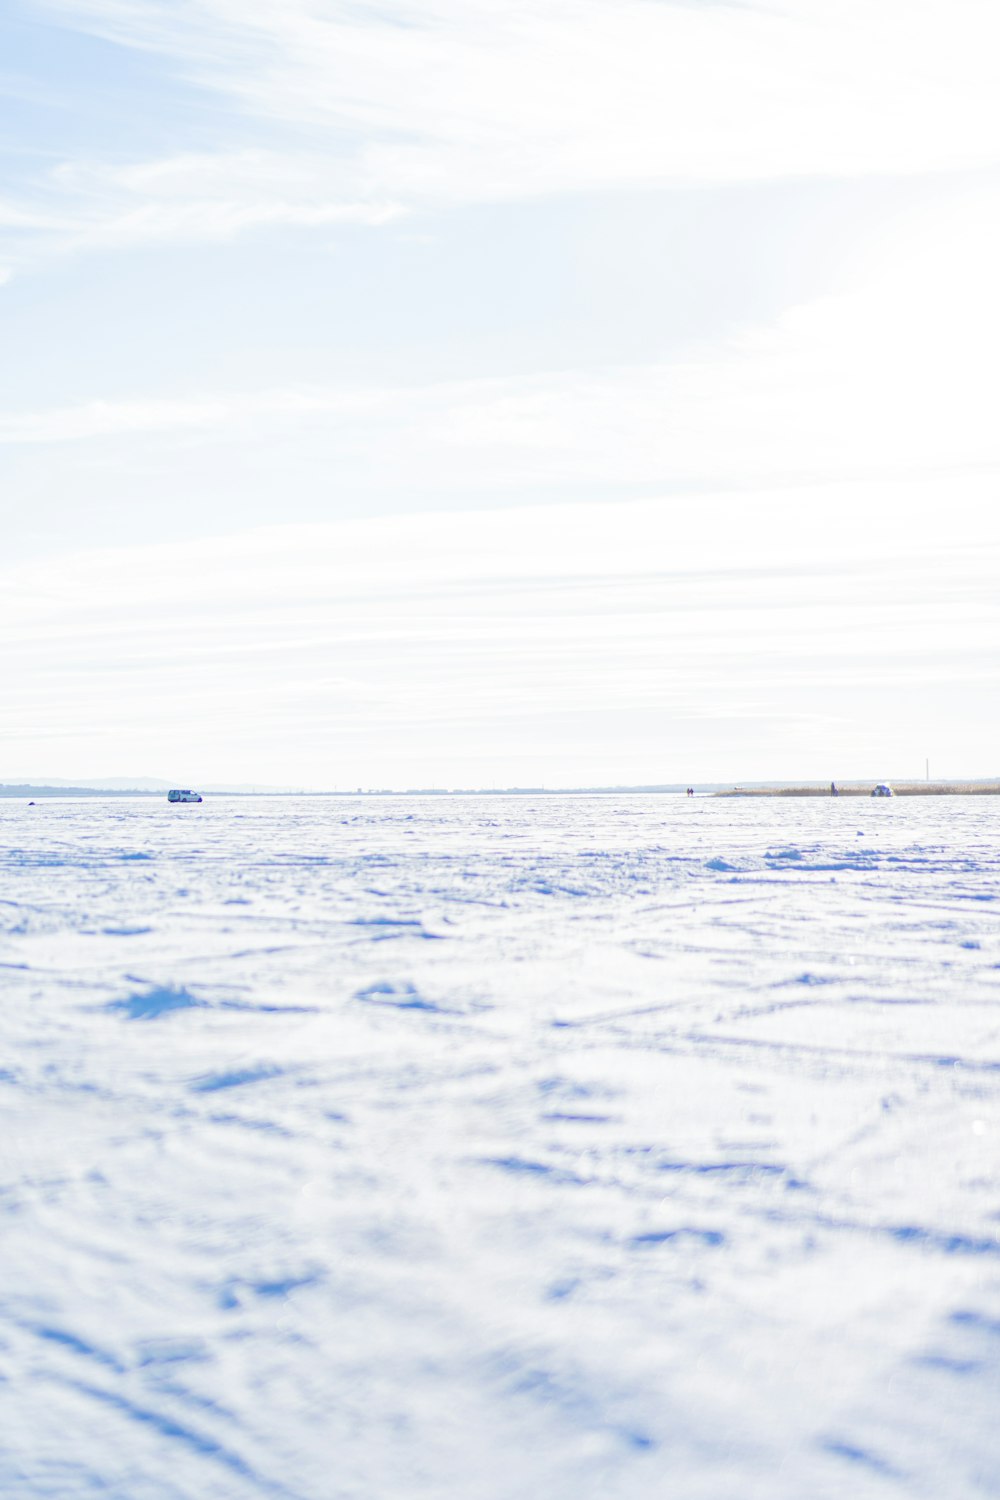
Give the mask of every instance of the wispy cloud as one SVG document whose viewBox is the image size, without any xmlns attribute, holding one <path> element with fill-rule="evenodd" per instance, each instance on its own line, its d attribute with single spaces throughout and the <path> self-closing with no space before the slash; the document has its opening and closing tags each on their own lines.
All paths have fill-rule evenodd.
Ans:
<svg viewBox="0 0 1000 1500">
<path fill-rule="evenodd" d="M 168 53 L 199 83 L 230 94 L 246 111 L 278 120 L 354 130 L 372 168 L 414 190 L 487 194 L 627 181 L 729 179 L 806 172 L 910 171 L 996 162 L 1000 145 L 988 44 L 994 40 L 995 12 L 985 0 L 887 0 L 878 6 L 845 0 L 833 12 L 823 0 L 796 0 L 782 7 L 689 5 L 633 0 L 426 0 L 421 6 L 284 0 L 247 7 L 228 0 L 145 1 L 73 0 L 73 22 L 102 27 L 119 41 Z"/>
<path fill-rule="evenodd" d="M 975 199 L 963 214 L 953 205 L 949 223 L 936 227 L 931 214 L 899 225 L 874 272 L 847 291 L 791 309 L 770 327 L 751 329 L 671 362 L 396 386 L 324 385 L 92 401 L 76 406 L 0 414 L 0 445 L 41 445 L 185 431 L 221 443 L 296 431 L 287 462 L 293 483 L 299 451 L 334 462 L 341 481 L 351 474 L 398 489 L 418 479 L 427 492 L 596 484 L 754 484 L 1000 465 L 1000 437 L 992 417 L 992 354 L 1000 338 L 1000 302 L 994 269 L 1000 250 L 1000 227 Z"/>
<path fill-rule="evenodd" d="M 886 489 L 798 491 L 761 513 L 736 495 L 706 495 L 697 507 L 676 508 L 660 502 L 410 517 L 257 531 L 213 539 L 79 554 L 1 572 L 0 639 L 19 641 L 4 667 L 7 767 L 72 775 L 123 762 L 183 778 L 270 780 L 311 784 L 487 783 L 495 778 L 554 781 L 679 779 L 697 775 L 822 774 L 830 763 L 867 775 L 871 759 L 900 768 L 915 743 L 964 770 L 988 772 L 995 737 L 998 616 L 996 539 L 943 546 L 933 518 L 944 502 L 957 521 L 964 493 L 952 483 L 910 489 L 911 525 L 902 538 L 878 507 Z M 952 723 L 940 723 L 931 703 L 958 688 Z"/>
<path fill-rule="evenodd" d="M 70 164 L 40 186 L 38 229 L 64 233 L 73 247 L 226 236 L 267 224 L 317 225 L 349 219 L 377 220 L 408 207 L 596 189 L 757 180 L 790 176 L 933 172 L 1000 163 L 1000 132 L 993 73 L 996 10 L 982 0 L 929 0 L 925 3 L 799 0 L 782 7 L 687 5 L 638 0 L 427 0 L 422 5 L 305 0 L 239 5 L 230 0 L 35 0 L 40 10 L 150 53 L 231 106 L 202 154 L 140 164 Z M 269 149 L 232 149 L 242 121 L 272 132 Z"/>
<path fill-rule="evenodd" d="M 30 198 L 0 205 L 0 228 L 10 231 L 9 254 L 16 263 L 48 250 L 65 252 L 224 241 L 250 229 L 290 226 L 313 228 L 339 224 L 382 224 L 397 216 L 401 209 L 387 199 L 360 196 L 344 174 L 318 158 L 259 150 L 195 153 L 126 165 L 87 161 L 63 162 L 36 181 Z"/>
</svg>

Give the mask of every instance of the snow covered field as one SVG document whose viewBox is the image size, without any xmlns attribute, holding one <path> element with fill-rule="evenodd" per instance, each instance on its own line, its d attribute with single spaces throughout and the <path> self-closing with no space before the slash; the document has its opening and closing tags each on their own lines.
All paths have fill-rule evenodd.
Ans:
<svg viewBox="0 0 1000 1500">
<path fill-rule="evenodd" d="M 185 808 L 152 801 L 0 803 L 0 1398 L 0 1496 L 150 1500 L 792 1500 L 903 1496 L 953 1500 L 1000 1494 L 1000 799 L 933 798 L 886 802 L 537 797 L 516 799 L 216 800 Z"/>
</svg>

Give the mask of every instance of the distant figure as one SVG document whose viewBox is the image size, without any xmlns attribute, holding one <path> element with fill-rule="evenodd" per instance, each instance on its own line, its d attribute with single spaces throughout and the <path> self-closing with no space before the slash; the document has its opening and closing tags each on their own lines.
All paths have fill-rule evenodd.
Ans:
<svg viewBox="0 0 1000 1500">
<path fill-rule="evenodd" d="M 686 791 L 686 796 L 694 796 L 694 790 L 692 787 L 688 787 Z"/>
<path fill-rule="evenodd" d="M 838 796 L 839 794 L 836 784 L 832 780 L 830 787 L 830 792 L 831 796 Z"/>
</svg>

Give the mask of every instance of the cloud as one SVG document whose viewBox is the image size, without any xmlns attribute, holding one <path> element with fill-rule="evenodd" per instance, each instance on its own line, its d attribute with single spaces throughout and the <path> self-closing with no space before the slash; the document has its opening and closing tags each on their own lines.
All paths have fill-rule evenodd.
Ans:
<svg viewBox="0 0 1000 1500">
<path fill-rule="evenodd" d="M 401 209 L 387 200 L 358 196 L 355 185 L 324 161 L 303 154 L 294 157 L 260 149 L 213 153 L 191 153 L 126 165 L 87 161 L 63 162 L 36 183 L 32 199 L 0 206 L 0 227 L 16 232 L 23 247 L 19 259 L 29 260 L 41 250 L 75 251 L 226 241 L 250 229 L 290 226 L 314 228 L 340 224 L 383 224 L 396 217 Z M 13 240 L 10 253 L 19 255 Z"/>
<path fill-rule="evenodd" d="M 187 431 L 243 430 L 262 419 L 278 422 L 319 415 L 356 420 L 387 405 L 387 393 L 350 391 L 337 389 L 196 395 L 186 399 L 128 399 L 117 401 L 95 400 L 78 405 L 0 417 L 0 445 L 55 444 L 134 435 Z"/>
<path fill-rule="evenodd" d="M 862 0 L 842 0 L 833 14 L 824 0 L 796 0 L 781 7 L 690 5 L 631 0 L 423 0 L 422 5 L 298 0 L 237 6 L 232 0 L 149 0 L 128 4 L 73 0 L 72 21 L 106 28 L 118 41 L 164 52 L 200 84 L 225 93 L 254 116 L 354 133 L 369 169 L 396 190 L 481 196 L 651 181 L 731 180 L 808 173 L 921 171 L 995 163 L 1000 157 L 990 45 L 996 41 L 995 9 L 985 0 L 885 0 L 876 8 Z"/>
<path fill-rule="evenodd" d="M 598 484 L 622 491 L 636 485 L 747 486 L 1000 465 L 1000 442 L 992 408 L 994 350 L 1000 341 L 1000 301 L 994 269 L 1000 253 L 1000 222 L 993 208 L 976 199 L 899 222 L 874 257 L 868 274 L 840 292 L 788 310 L 772 326 L 752 328 L 671 362 L 546 372 L 508 377 L 380 387 L 315 385 L 246 392 L 193 392 L 177 397 L 112 399 L 47 410 L 0 414 L 0 444 L 30 446 L 189 432 L 199 441 L 245 445 L 295 436 L 280 445 L 293 483 L 298 456 L 326 466 L 342 487 L 356 481 L 399 493 L 418 482 L 426 493 L 564 493 L 568 488 Z"/>
<path fill-rule="evenodd" d="M 77 247 L 227 236 L 267 224 L 317 225 L 352 218 L 375 222 L 407 208 L 591 190 L 762 180 L 793 176 L 939 172 L 995 166 L 1000 160 L 1000 130 L 991 65 L 997 39 L 995 8 L 984 0 L 868 0 L 797 0 L 784 6 L 684 5 L 641 0 L 425 0 L 421 5 L 302 0 L 237 5 L 233 0 L 75 0 L 38 7 L 126 46 L 145 49 L 230 106 L 201 154 L 144 163 L 72 164 L 40 186 L 39 230 L 70 212 L 69 245 Z M 232 150 L 233 135 L 269 130 L 268 149 Z"/>
<path fill-rule="evenodd" d="M 970 532 L 943 545 L 936 519 L 946 505 L 953 524 L 987 499 L 970 481 L 899 487 L 908 527 L 900 533 L 884 487 L 791 491 L 760 506 L 734 494 L 705 495 L 695 508 L 664 501 L 409 517 L 257 530 L 215 538 L 77 554 L 0 572 L 0 636 L 19 641 L 5 673 L 5 754 L 23 770 L 74 775 L 124 763 L 182 779 L 261 780 L 319 785 L 481 783 L 493 780 L 679 780 L 697 776 L 823 774 L 834 757 L 846 774 L 869 774 L 872 745 L 899 769 L 914 745 L 957 766 L 987 774 L 995 738 L 999 540 Z"/>
</svg>

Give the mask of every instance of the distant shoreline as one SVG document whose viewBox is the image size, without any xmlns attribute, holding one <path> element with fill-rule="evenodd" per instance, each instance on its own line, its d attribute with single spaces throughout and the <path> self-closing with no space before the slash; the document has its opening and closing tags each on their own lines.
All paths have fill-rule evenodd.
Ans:
<svg viewBox="0 0 1000 1500">
<path fill-rule="evenodd" d="M 399 790 L 379 788 L 351 790 L 269 790 L 254 791 L 207 788 L 206 798 L 265 799 L 290 796 L 359 800 L 400 797 L 473 797 L 684 795 L 686 786 L 677 784 L 560 787 L 410 788 Z M 144 787 L 114 788 L 0 783 L 0 801 L 23 799 L 92 799 L 112 800 L 139 798 L 166 801 L 166 791 Z M 698 796 L 732 797 L 830 797 L 830 783 L 778 784 L 761 782 L 730 786 L 720 782 L 692 784 Z M 1000 795 L 1000 780 L 937 782 L 891 782 L 895 796 Z M 875 780 L 837 783 L 839 797 L 868 797 L 876 784 Z"/>
</svg>

